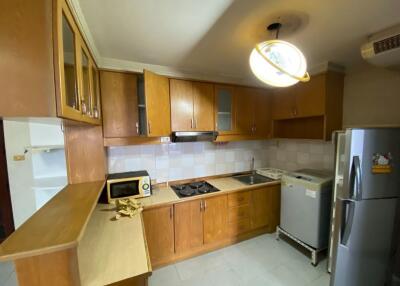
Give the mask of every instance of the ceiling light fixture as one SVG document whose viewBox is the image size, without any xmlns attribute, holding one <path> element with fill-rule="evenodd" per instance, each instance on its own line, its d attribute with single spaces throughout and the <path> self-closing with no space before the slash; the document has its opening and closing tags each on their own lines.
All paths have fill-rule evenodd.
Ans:
<svg viewBox="0 0 400 286">
<path fill-rule="evenodd" d="M 258 43 L 251 52 L 249 61 L 251 69 L 255 76 L 261 81 L 269 85 L 277 87 L 287 87 L 295 84 L 300 81 L 305 82 L 309 81 L 310 77 L 306 70 L 307 70 L 307 65 L 306 60 L 302 52 L 297 47 L 290 43 L 282 40 L 278 40 L 279 32 L 282 25 L 281 23 L 273 23 L 266 28 L 270 31 L 276 31 L 276 39 Z"/>
</svg>

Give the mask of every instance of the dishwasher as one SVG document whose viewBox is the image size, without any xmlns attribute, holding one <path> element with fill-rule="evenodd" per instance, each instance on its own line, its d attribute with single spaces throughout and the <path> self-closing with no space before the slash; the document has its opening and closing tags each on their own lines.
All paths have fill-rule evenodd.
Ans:
<svg viewBox="0 0 400 286">
<path fill-rule="evenodd" d="M 281 213 L 280 224 L 277 228 L 277 239 L 279 239 L 280 235 L 284 235 L 311 252 L 311 262 L 315 267 L 318 263 L 318 253 L 326 249 L 328 245 L 331 201 L 332 185 L 332 181 L 333 177 L 332 172 L 324 170 L 305 169 L 284 174 L 281 179 Z"/>
</svg>

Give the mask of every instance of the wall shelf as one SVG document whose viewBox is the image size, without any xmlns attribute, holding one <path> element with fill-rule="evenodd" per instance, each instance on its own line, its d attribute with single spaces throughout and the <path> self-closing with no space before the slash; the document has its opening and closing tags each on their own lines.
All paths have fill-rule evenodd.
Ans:
<svg viewBox="0 0 400 286">
<path fill-rule="evenodd" d="M 27 151 L 31 151 L 33 153 L 39 153 L 44 152 L 48 153 L 52 151 L 57 150 L 64 149 L 64 145 L 43 145 L 39 146 L 29 146 L 25 147 L 26 152 Z"/>
</svg>

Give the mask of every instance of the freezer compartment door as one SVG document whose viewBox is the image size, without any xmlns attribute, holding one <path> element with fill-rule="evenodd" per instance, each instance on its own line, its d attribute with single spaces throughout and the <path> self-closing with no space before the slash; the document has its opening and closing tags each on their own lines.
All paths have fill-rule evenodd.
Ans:
<svg viewBox="0 0 400 286">
<path fill-rule="evenodd" d="M 340 221 L 339 225 L 338 242 L 334 258 L 332 275 L 331 286 L 380 286 L 384 285 L 386 273 L 390 258 L 391 244 L 397 199 L 386 199 L 357 201 L 351 200 L 338 199 L 338 215 L 336 219 Z"/>
<path fill-rule="evenodd" d="M 363 199 L 386 198 L 399 197 L 400 173 L 400 128 L 381 128 L 379 129 L 346 129 L 345 164 L 343 187 L 340 196 L 346 198 L 350 198 L 358 200 Z"/>
</svg>

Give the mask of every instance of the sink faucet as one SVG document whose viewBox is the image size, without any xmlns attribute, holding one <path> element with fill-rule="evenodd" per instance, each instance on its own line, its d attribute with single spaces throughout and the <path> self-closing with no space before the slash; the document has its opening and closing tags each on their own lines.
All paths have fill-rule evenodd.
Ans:
<svg viewBox="0 0 400 286">
<path fill-rule="evenodd" d="M 251 171 L 253 175 L 255 173 L 254 166 L 255 162 L 254 157 L 252 157 L 251 162 Z"/>
</svg>

